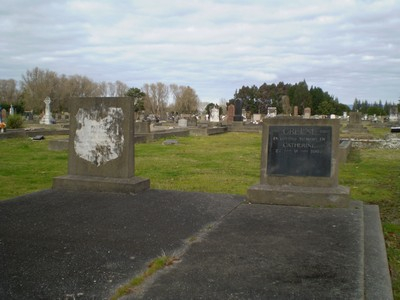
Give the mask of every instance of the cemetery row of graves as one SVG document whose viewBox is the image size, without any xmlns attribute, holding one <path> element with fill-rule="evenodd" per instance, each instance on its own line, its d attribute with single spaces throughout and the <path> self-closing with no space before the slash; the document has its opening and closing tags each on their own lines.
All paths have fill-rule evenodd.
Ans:
<svg viewBox="0 0 400 300">
<path fill-rule="evenodd" d="M 145 127 L 143 134 L 150 134 L 160 127 L 165 131 L 164 137 L 176 134 L 169 132 L 170 128 L 176 126 L 182 129 L 194 127 L 219 128 L 228 128 L 223 135 L 207 134 L 203 137 L 185 136 L 168 145 L 156 139 L 149 143 L 137 144 L 135 152 L 135 175 L 150 179 L 152 188 L 209 192 L 213 193 L 246 194 L 246 190 L 259 180 L 259 173 L 261 140 L 259 123 L 263 122 L 264 117 L 273 119 L 277 118 L 272 108 L 267 116 L 251 116 L 252 121 L 248 121 L 241 107 L 237 105 L 232 107 L 224 125 L 217 111 L 212 111 L 210 116 L 192 123 L 189 118 L 179 118 L 176 124 L 161 125 L 157 122 Z M 399 159 L 399 137 L 396 132 L 391 132 L 391 128 L 396 128 L 398 124 L 397 114 L 393 114 L 389 120 L 375 120 L 376 116 L 367 120 L 359 113 L 352 113 L 342 117 L 340 138 L 351 140 L 354 144 L 347 163 L 340 166 L 340 183 L 351 187 L 351 198 L 380 205 L 395 295 L 399 295 L 400 248 L 399 208 L 398 198 L 400 187 L 397 179 L 400 175 L 396 163 Z M 39 142 L 24 138 L 3 140 L 1 144 L 2 153 L 7 153 L 3 162 L 4 167 L 0 172 L 3 188 L 1 198 L 5 199 L 42 189 L 50 188 L 52 178 L 66 174 L 67 151 L 48 151 L 49 142 L 55 138 L 44 130 L 43 138 Z M 50 111 L 50 99 L 45 99 L 46 109 L 38 124 L 46 128 L 54 124 L 55 120 Z M 291 124 L 301 119 L 319 118 L 306 111 L 302 116 L 294 115 Z M 247 127 L 253 129 L 244 133 L 240 131 Z M 5 120 L 13 114 L 2 114 Z M 10 132 L 3 132 L 1 136 L 9 136 Z M 101 164 L 96 157 L 94 163 Z M 11 190 L 7 190 L 6 186 L 12 186 Z M 378 139 L 377 145 L 372 143 Z"/>
</svg>

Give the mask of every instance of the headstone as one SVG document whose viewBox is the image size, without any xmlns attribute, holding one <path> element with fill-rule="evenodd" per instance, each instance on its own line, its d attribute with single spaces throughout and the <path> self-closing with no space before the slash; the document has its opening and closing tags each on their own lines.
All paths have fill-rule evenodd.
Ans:
<svg viewBox="0 0 400 300">
<path fill-rule="evenodd" d="M 140 121 L 139 122 L 135 122 L 135 134 L 149 134 L 150 132 L 150 122 L 146 122 Z"/>
<path fill-rule="evenodd" d="M 247 113 L 245 109 L 243 107 L 242 112 L 242 118 L 245 122 L 247 119 Z"/>
<path fill-rule="evenodd" d="M 4 109 L 1 109 L 1 117 L 0 121 L 2 122 L 6 122 L 7 117 L 7 113 L 6 109 L 2 108 Z"/>
<path fill-rule="evenodd" d="M 235 105 L 231 104 L 229 105 L 228 105 L 227 122 L 227 124 L 232 124 L 234 118 L 235 112 Z"/>
<path fill-rule="evenodd" d="M 392 122 L 397 122 L 399 120 L 398 115 L 398 107 L 395 105 L 391 106 L 390 108 L 389 121 Z"/>
<path fill-rule="evenodd" d="M 68 175 L 54 178 L 53 189 L 64 189 L 80 191 L 135 193 L 148 189 L 151 185 L 149 180 L 134 176 L 134 128 L 135 121 L 133 117 L 133 102 L 129 97 L 121 98 L 75 98 L 70 100 L 70 113 L 71 117 L 70 124 L 68 165 Z"/>
<path fill-rule="evenodd" d="M 261 114 L 253 114 L 253 122 L 258 123 L 262 120 Z"/>
<path fill-rule="evenodd" d="M 343 113 L 343 119 L 347 120 L 348 116 L 346 111 L 344 112 Z"/>
<path fill-rule="evenodd" d="M 211 110 L 210 122 L 218 122 L 220 121 L 219 114 L 219 109 L 215 107 L 214 106 Z"/>
<path fill-rule="evenodd" d="M 242 110 L 242 101 L 238 99 L 236 100 L 235 101 L 235 110 L 234 121 L 240 122 L 243 121 Z"/>
<path fill-rule="evenodd" d="M 304 113 L 303 118 L 308 119 L 310 119 L 311 115 L 311 108 L 307 107 L 305 108 L 304 109 Z"/>
<path fill-rule="evenodd" d="M 349 122 L 345 129 L 351 132 L 368 132 L 368 129 L 362 126 L 362 116 L 361 112 L 350 112 L 349 115 Z"/>
<path fill-rule="evenodd" d="M 45 111 L 44 115 L 41 120 L 40 123 L 41 124 L 49 125 L 54 123 L 54 120 L 51 114 L 50 103 L 51 103 L 51 99 L 48 97 L 46 97 L 44 101 L 45 105 Z"/>
<path fill-rule="evenodd" d="M 188 123 L 187 119 L 182 118 L 178 120 L 178 127 L 186 128 L 187 127 L 187 123 Z"/>
<path fill-rule="evenodd" d="M 12 115 L 16 114 L 15 113 L 15 111 L 13 105 L 11 105 L 10 108 L 9 114 Z"/>
<path fill-rule="evenodd" d="M 267 117 L 269 118 L 276 117 L 277 115 L 277 108 L 275 107 L 268 107 Z"/>
<path fill-rule="evenodd" d="M 330 119 L 336 119 L 336 115 L 335 114 L 331 114 L 330 117 Z"/>
<path fill-rule="evenodd" d="M 250 187 L 247 193 L 248 201 L 252 203 L 261 203 L 306 206 L 334 206 L 341 207 L 349 205 L 349 188 L 338 185 L 339 149 L 339 120 L 319 119 L 307 119 L 283 117 L 263 120 L 263 133 L 260 178 L 260 184 Z"/>
<path fill-rule="evenodd" d="M 291 113 L 290 100 L 289 96 L 285 95 L 283 96 L 282 97 L 282 104 L 283 114 L 286 115 L 290 115 Z"/>
<path fill-rule="evenodd" d="M 298 106 L 294 106 L 293 112 L 293 116 L 297 117 L 298 115 Z"/>
</svg>

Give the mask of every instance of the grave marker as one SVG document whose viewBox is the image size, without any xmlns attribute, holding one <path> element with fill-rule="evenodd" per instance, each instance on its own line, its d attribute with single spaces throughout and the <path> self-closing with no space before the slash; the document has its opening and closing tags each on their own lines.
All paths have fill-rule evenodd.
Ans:
<svg viewBox="0 0 400 300">
<path fill-rule="evenodd" d="M 94 191 L 135 193 L 149 188 L 150 184 L 149 180 L 134 176 L 134 125 L 133 102 L 130 98 L 73 98 L 70 105 L 70 111 L 71 117 L 70 126 L 68 170 L 68 175 L 54 178 L 53 189 L 65 189 L 81 191 L 85 190 Z"/>
<path fill-rule="evenodd" d="M 338 185 L 339 149 L 339 120 L 319 119 L 303 119 L 284 117 L 264 119 L 260 175 L 260 183 L 249 188 L 247 195 L 248 200 L 253 203 L 260 203 L 307 206 L 347 206 L 349 202 L 349 189 Z"/>
</svg>

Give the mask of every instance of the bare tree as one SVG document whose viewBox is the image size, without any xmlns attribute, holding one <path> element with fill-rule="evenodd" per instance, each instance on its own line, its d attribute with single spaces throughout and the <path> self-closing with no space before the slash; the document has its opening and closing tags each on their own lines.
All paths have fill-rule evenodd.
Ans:
<svg viewBox="0 0 400 300">
<path fill-rule="evenodd" d="M 102 82 L 97 84 L 97 90 L 98 90 L 97 92 L 99 96 L 103 97 L 107 97 L 108 95 L 108 84 L 104 81 Z"/>
<path fill-rule="evenodd" d="M 1 102 L 14 103 L 16 102 L 19 93 L 17 87 L 17 82 L 13 79 L 10 79 L 6 80 L 0 80 L 0 100 Z"/>
<path fill-rule="evenodd" d="M 23 74 L 23 79 L 21 85 L 25 93 L 24 94 L 26 102 L 27 108 L 33 109 L 37 112 L 42 111 L 44 108 L 43 100 L 50 95 L 51 99 L 55 92 L 57 83 L 57 75 L 55 72 L 47 70 L 42 70 L 37 67 L 30 71 L 28 70 L 24 76 Z"/>
<path fill-rule="evenodd" d="M 126 84 L 122 82 L 117 80 L 115 83 L 115 96 L 118 97 L 124 97 L 129 89 L 129 88 Z"/>
<path fill-rule="evenodd" d="M 180 112 L 178 113 L 192 114 L 196 113 L 198 110 L 199 102 L 200 102 L 195 90 L 188 86 L 179 86 L 175 84 L 171 84 L 170 89 L 174 98 L 175 104 L 175 111 Z"/>
<path fill-rule="evenodd" d="M 107 85 L 108 90 L 108 94 L 110 97 L 114 97 L 116 94 L 116 87 L 114 83 L 110 82 L 108 82 Z"/>
<path fill-rule="evenodd" d="M 166 112 L 167 101 L 169 96 L 169 90 L 168 86 L 160 82 L 156 82 L 158 83 L 146 84 L 143 86 L 142 90 L 146 95 L 144 101 L 145 112 L 153 114 L 159 117 L 164 117 Z"/>
</svg>

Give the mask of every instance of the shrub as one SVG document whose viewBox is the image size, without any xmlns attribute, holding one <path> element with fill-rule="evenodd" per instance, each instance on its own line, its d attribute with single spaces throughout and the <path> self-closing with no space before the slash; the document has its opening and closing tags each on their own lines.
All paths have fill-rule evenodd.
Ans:
<svg viewBox="0 0 400 300">
<path fill-rule="evenodd" d="M 21 128 L 23 124 L 23 119 L 21 115 L 14 114 L 16 115 L 9 115 L 7 119 L 7 128 L 13 128 L 11 129 Z"/>
</svg>

